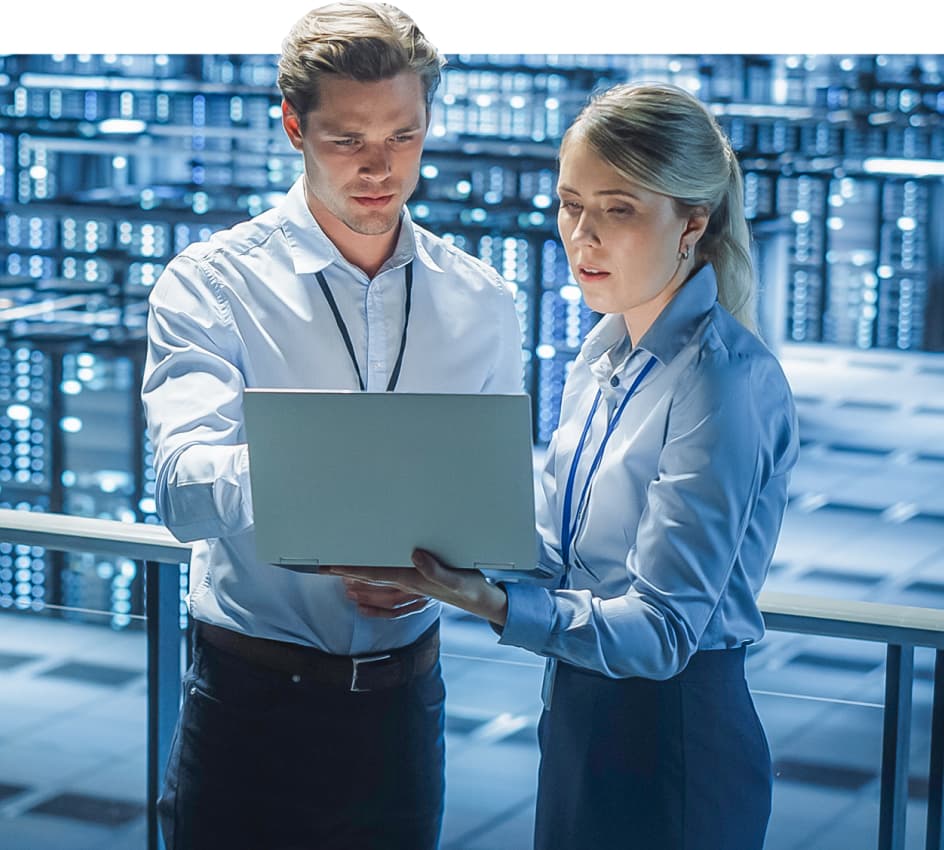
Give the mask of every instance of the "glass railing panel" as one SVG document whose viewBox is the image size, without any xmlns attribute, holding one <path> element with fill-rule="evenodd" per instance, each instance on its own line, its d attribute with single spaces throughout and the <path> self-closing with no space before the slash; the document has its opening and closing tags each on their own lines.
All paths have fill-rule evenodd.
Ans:
<svg viewBox="0 0 944 850">
<path fill-rule="evenodd" d="M 147 653 L 140 615 L 131 615 L 130 628 L 115 629 L 115 611 L 87 609 L 31 610 L 0 612 L 0 847 L 51 850 L 59 848 L 107 847 L 111 850 L 142 850 L 146 843 Z"/>
</svg>

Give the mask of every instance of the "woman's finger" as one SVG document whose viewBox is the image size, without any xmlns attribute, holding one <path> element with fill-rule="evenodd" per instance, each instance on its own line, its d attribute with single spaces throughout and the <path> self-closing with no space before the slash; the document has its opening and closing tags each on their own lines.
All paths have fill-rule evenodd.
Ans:
<svg viewBox="0 0 944 850">
<path fill-rule="evenodd" d="M 457 589 L 463 580 L 465 571 L 444 565 L 432 554 L 422 549 L 415 549 L 412 558 L 416 571 L 431 583 L 449 589 Z"/>
</svg>

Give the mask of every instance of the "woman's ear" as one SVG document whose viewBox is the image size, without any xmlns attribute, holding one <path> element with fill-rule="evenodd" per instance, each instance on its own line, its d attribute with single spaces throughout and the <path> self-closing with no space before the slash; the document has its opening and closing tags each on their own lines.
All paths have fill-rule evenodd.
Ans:
<svg viewBox="0 0 944 850">
<path fill-rule="evenodd" d="M 686 247 L 691 251 L 706 232 L 710 217 L 709 210 L 705 207 L 695 207 L 690 209 L 688 215 L 685 226 L 680 238 L 680 251 Z"/>
</svg>

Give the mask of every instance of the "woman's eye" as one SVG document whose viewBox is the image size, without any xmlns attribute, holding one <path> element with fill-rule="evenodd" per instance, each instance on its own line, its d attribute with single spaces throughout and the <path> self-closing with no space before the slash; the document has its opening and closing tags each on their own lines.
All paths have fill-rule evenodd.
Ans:
<svg viewBox="0 0 944 850">
<path fill-rule="evenodd" d="M 630 208 L 624 207 L 615 207 L 608 210 L 609 213 L 619 216 L 630 215 L 634 211 Z"/>
</svg>

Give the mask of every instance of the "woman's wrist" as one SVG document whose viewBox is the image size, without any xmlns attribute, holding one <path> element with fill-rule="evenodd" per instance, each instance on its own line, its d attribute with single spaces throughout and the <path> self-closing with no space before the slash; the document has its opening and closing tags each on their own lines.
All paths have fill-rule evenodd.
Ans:
<svg viewBox="0 0 944 850">
<path fill-rule="evenodd" d="M 507 619 L 508 603 L 507 594 L 503 586 L 489 582 L 485 582 L 481 607 L 480 616 L 498 626 L 503 627 Z"/>
</svg>

